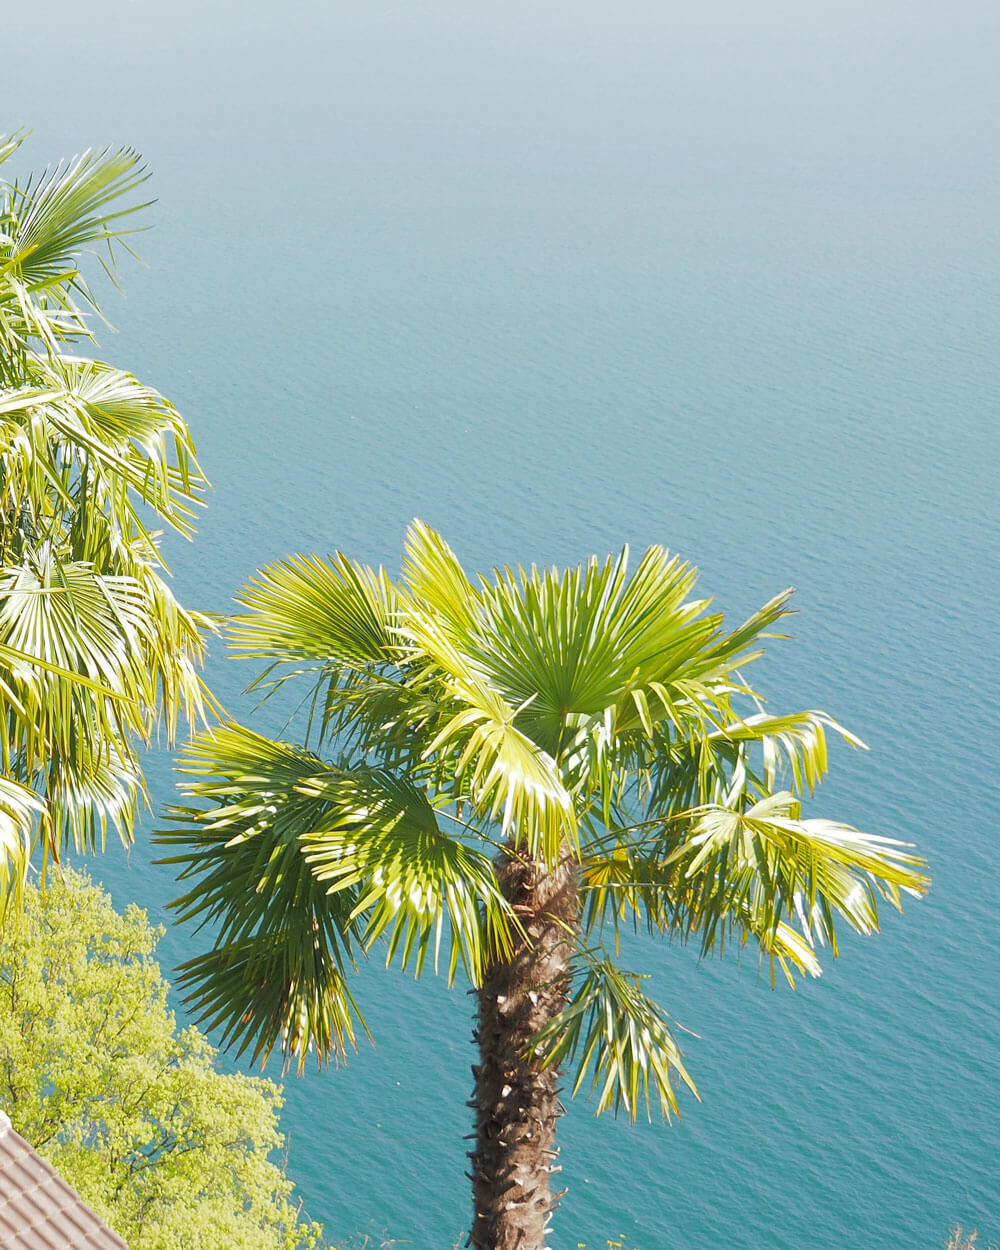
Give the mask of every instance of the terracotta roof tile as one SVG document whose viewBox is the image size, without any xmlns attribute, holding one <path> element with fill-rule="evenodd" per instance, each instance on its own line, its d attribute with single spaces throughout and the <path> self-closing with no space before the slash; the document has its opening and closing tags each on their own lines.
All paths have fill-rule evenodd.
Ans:
<svg viewBox="0 0 1000 1250">
<path fill-rule="evenodd" d="M 104 1225 L 79 1196 L 31 1146 L 12 1127 L 8 1118 L 0 1111 L 0 1246 L 5 1250 L 128 1250 L 126 1243 Z"/>
</svg>

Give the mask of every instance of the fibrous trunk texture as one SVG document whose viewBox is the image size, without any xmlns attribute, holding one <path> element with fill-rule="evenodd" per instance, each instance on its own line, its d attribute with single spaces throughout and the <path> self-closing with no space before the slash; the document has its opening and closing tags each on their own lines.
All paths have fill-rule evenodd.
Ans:
<svg viewBox="0 0 1000 1250">
<path fill-rule="evenodd" d="M 553 1205 L 560 1194 L 553 1192 L 552 1177 L 556 1172 L 555 1126 L 560 1113 L 559 1072 L 525 1056 L 532 1037 L 562 1010 L 567 1000 L 572 936 L 579 926 L 579 889 L 575 864 L 567 848 L 559 867 L 547 871 L 539 864 L 505 855 L 498 865 L 499 884 L 519 916 L 528 938 L 519 942 L 510 961 L 492 968 L 480 989 L 477 1036 L 481 1062 L 475 1070 L 476 1149 L 471 1156 L 473 1163 L 474 1222 L 468 1243 L 476 1250 L 545 1250 Z"/>
</svg>

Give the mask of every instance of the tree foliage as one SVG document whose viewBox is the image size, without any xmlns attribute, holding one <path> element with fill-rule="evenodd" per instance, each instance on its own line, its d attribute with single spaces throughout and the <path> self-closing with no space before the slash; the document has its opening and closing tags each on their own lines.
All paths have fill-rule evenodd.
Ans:
<svg viewBox="0 0 1000 1250">
<path fill-rule="evenodd" d="M 218 1071 L 216 1051 L 195 1028 L 177 1029 L 166 1000 L 167 986 L 153 957 L 158 933 L 134 904 L 118 915 L 105 892 L 78 873 L 68 872 L 63 880 L 52 879 L 44 892 L 28 886 L 23 909 L 8 916 L 0 958 L 0 1100 L 18 1131 L 40 1151 L 96 1212 L 135 1250 L 297 1250 L 319 1245 L 320 1229 L 299 1219 L 290 1183 L 275 1161 L 285 1145 L 277 1127 L 281 1091 L 271 1081 Z"/>
<path fill-rule="evenodd" d="M 569 855 L 578 868 L 583 902 L 570 1003 L 536 1040 L 536 1051 L 555 1063 L 577 1056 L 579 1084 L 591 1064 L 600 1107 L 636 1113 L 654 1091 L 663 1112 L 677 1109 L 671 1074 L 689 1080 L 661 1010 L 648 1001 L 636 976 L 616 970 L 601 938 L 623 924 L 699 942 L 706 953 L 752 939 L 784 975 L 819 975 L 818 946 L 836 947 L 838 923 L 866 934 L 878 928 L 878 905 L 927 888 L 922 862 L 905 844 L 804 814 L 803 801 L 826 772 L 828 735 L 864 745 L 821 710 L 772 715 L 743 675 L 788 609 L 786 591 L 732 632 L 692 594 L 697 571 L 657 546 L 649 549 L 629 576 L 628 555 L 559 570 L 503 570 L 474 584 L 439 534 L 417 521 L 408 532 L 403 577 L 398 581 L 345 557 L 296 556 L 263 571 L 238 597 L 247 610 L 228 629 L 233 652 L 268 664 L 256 685 L 266 696 L 290 681 L 312 683 L 306 745 L 274 741 L 233 722 L 206 730 L 189 743 L 181 764 L 193 803 L 174 809 L 177 826 L 158 835 L 190 887 L 176 905 L 183 919 L 219 922 L 216 946 L 184 967 L 183 980 L 203 1018 L 259 1057 L 278 1044 L 301 1061 L 310 1045 L 322 1056 L 352 1043 L 359 1014 L 347 984 L 356 954 L 382 942 L 387 959 L 419 969 L 445 955 L 449 977 L 461 966 L 478 985 L 487 966 L 507 958 L 523 927 L 497 885 L 495 856 L 516 855 L 551 870 Z"/>
<path fill-rule="evenodd" d="M 403 967 L 463 970 L 478 991 L 473 1245 L 478 1250 L 539 1250 L 548 1243 L 561 1076 L 594 1093 L 598 1111 L 675 1114 L 681 1085 L 695 1089 L 666 1012 L 645 993 L 643 976 L 617 966 L 618 930 L 631 925 L 719 953 L 729 941 L 756 943 L 773 976 L 819 975 L 822 945 L 837 953 L 838 930 L 877 931 L 880 906 L 926 890 L 925 864 L 903 843 L 806 813 L 809 796 L 826 771 L 828 736 L 863 745 L 823 711 L 771 714 L 745 674 L 787 610 L 789 592 L 778 595 L 735 630 L 693 594 L 697 571 L 659 546 L 649 548 L 630 571 L 628 553 L 566 569 L 502 569 L 473 581 L 439 534 L 415 521 L 399 580 L 343 556 L 297 556 L 266 569 L 238 596 L 245 610 L 228 628 L 233 652 L 267 665 L 255 684 L 265 695 L 304 680 L 309 717 L 303 744 L 270 740 L 240 724 L 225 723 L 197 735 L 181 760 L 189 801 L 174 809 L 175 826 L 160 835 L 186 889 L 175 905 L 182 919 L 211 924 L 216 944 L 181 967 L 182 983 L 198 1016 L 255 1058 L 280 1045 L 288 1058 L 343 1053 L 364 1024 L 350 987 L 357 956 L 377 948 Z"/>
<path fill-rule="evenodd" d="M 35 846 L 56 857 L 66 843 L 85 849 L 102 843 L 109 826 L 128 839 L 144 786 L 137 749 L 160 725 L 171 740 L 180 717 L 198 717 L 205 695 L 196 672 L 207 620 L 177 603 L 165 578 L 158 526 L 189 536 L 205 484 L 186 424 L 166 398 L 119 368 L 79 353 L 93 345 L 98 304 L 81 266 L 87 252 L 114 278 L 118 254 L 136 225 L 136 193 L 147 177 L 136 152 L 126 149 L 84 154 L 27 180 L 0 181 L 0 889 L 18 891 Z M 0 165 L 16 152 L 22 138 L 0 139 Z"/>
</svg>

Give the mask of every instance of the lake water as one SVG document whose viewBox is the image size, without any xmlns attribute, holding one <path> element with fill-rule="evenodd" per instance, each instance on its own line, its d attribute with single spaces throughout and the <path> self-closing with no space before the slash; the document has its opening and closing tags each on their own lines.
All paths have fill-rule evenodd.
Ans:
<svg viewBox="0 0 1000 1250">
<path fill-rule="evenodd" d="M 103 353 L 164 390 L 187 415 L 215 490 L 195 544 L 170 546 L 184 601 L 216 611 L 259 564 L 297 550 L 333 550 L 397 566 L 405 523 L 419 515 L 443 531 L 472 569 L 511 561 L 574 562 L 586 554 L 661 541 L 701 566 L 703 587 L 735 619 L 790 583 L 801 614 L 757 674 L 774 708 L 825 707 L 869 742 L 869 754 L 836 749 L 832 775 L 812 809 L 916 842 L 932 863 L 934 891 L 872 940 L 848 940 L 820 982 L 772 992 L 752 961 L 700 964 L 692 951 L 640 942 L 629 952 L 674 1018 L 696 1034 L 685 1047 L 704 1102 L 685 1099 L 681 1124 L 628 1127 L 573 1103 L 561 1128 L 567 1198 L 556 1227 L 555 1250 L 622 1234 L 645 1250 L 849 1250 L 932 1250 L 956 1221 L 1000 1241 L 1000 965 L 997 812 L 997 573 L 1000 256 L 995 13 L 975 4 L 839 6 L 835 15 L 788 4 L 709 4 L 696 14 L 633 0 L 613 16 L 595 5 L 478 9 L 425 0 L 411 4 L 163 5 L 59 3 L 6 16 L 5 121 L 35 126 L 25 165 L 109 141 L 135 144 L 155 169 L 155 229 L 138 242 L 148 268 L 126 267 L 127 301 L 109 292 Z M 291 1176 L 334 1242 L 361 1229 L 444 1250 L 469 1223 L 462 1137 L 468 1130 L 471 1000 L 431 980 L 418 983 L 370 965 L 356 988 L 378 1042 L 340 1069 L 286 1081 Z M 174 883 L 152 860 L 144 833 L 129 858 L 115 850 L 92 866 L 121 903 L 136 898 L 160 919 Z M 232 712 L 250 715 L 238 692 L 251 675 L 213 655 L 208 677 Z M 160 949 L 166 967 L 197 947 L 194 935 L 170 930 Z M 149 763 L 156 804 L 173 797 L 169 757 Z"/>
</svg>

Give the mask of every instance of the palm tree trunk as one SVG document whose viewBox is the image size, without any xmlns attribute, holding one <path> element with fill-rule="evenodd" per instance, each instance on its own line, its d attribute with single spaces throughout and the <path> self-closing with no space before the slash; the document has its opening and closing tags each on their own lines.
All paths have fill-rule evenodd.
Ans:
<svg viewBox="0 0 1000 1250">
<path fill-rule="evenodd" d="M 521 919 L 528 939 L 520 941 L 510 961 L 492 968 L 480 989 L 477 1036 L 481 1062 L 475 1070 L 476 1149 L 471 1155 L 473 1163 L 474 1222 L 468 1243 L 476 1250 L 545 1250 L 552 1209 L 560 1194 L 552 1192 L 551 1178 L 556 1168 L 555 1127 L 562 1108 L 559 1098 L 559 1072 L 525 1057 L 530 1039 L 563 1009 L 567 999 L 571 939 L 579 924 L 579 889 L 575 862 L 567 846 L 558 869 L 546 871 L 542 865 L 505 855 L 496 867 L 501 888 Z"/>
</svg>

